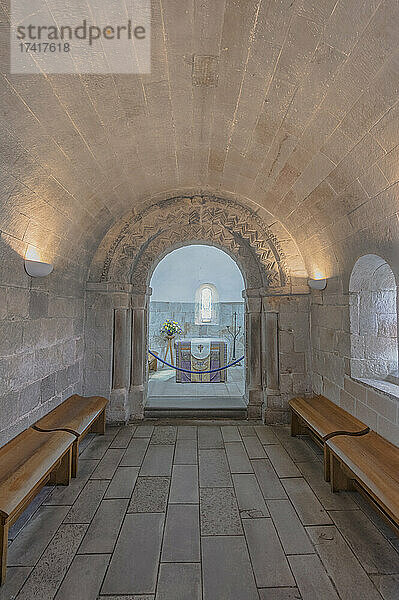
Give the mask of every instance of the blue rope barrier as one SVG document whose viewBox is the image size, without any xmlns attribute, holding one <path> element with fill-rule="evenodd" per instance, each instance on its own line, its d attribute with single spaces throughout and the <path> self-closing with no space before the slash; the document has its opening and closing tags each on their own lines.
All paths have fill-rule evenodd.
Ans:
<svg viewBox="0 0 399 600">
<path fill-rule="evenodd" d="M 152 352 L 153 351 L 148 350 L 149 354 L 166 365 L 176 370 L 181 371 L 187 373 L 199 375 L 206 374 L 214 373 L 226 369 L 239 363 L 244 359 L 244 356 L 230 364 L 223 367 L 219 367 L 219 368 L 206 371 L 193 371 L 177 367 L 169 363 L 162 359 L 157 355 Z"/>
</svg>

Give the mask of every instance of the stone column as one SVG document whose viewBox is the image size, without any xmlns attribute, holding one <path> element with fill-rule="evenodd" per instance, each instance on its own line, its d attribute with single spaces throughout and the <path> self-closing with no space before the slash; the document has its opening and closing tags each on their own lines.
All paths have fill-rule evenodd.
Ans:
<svg viewBox="0 0 399 600">
<path fill-rule="evenodd" d="M 248 419 L 260 419 L 262 415 L 263 396 L 262 379 L 262 299 L 259 290 L 251 290 L 249 289 L 244 291 L 243 296 L 246 301 L 246 313 L 245 317 L 246 325 L 246 368 L 247 372 L 246 379 L 246 396 L 248 404 Z"/>
<path fill-rule="evenodd" d="M 131 313 L 128 308 L 116 308 L 114 312 L 113 345 L 112 379 L 111 402 L 112 410 L 116 419 L 126 423 L 130 416 L 128 397 L 128 393 L 130 382 L 130 321 Z"/>
<path fill-rule="evenodd" d="M 148 304 L 152 289 L 150 287 L 146 292 L 132 295 L 131 347 L 131 381 L 129 393 L 130 409 L 130 417 L 141 420 L 144 416 L 144 407 L 147 397 L 148 343 L 147 339 L 148 323 Z"/>
<path fill-rule="evenodd" d="M 116 284 L 108 282 L 96 283 L 88 281 L 86 289 L 85 348 L 84 394 L 89 396 L 98 395 L 110 398 L 106 412 L 107 422 L 115 424 L 125 423 L 128 419 L 130 414 L 128 399 L 130 352 L 130 309 L 131 285 L 122 283 Z"/>
<path fill-rule="evenodd" d="M 279 300 L 281 296 L 264 295 L 262 300 L 263 312 L 264 351 L 264 389 L 263 422 L 271 424 L 285 422 L 286 409 L 283 409 L 283 400 L 281 395 L 280 380 L 280 360 L 279 337 Z"/>
<path fill-rule="evenodd" d="M 264 316 L 265 345 L 266 353 L 266 375 L 265 379 L 266 385 L 266 391 L 267 395 L 277 395 L 280 393 L 279 378 L 279 359 L 278 336 L 278 312 L 265 311 Z"/>
</svg>

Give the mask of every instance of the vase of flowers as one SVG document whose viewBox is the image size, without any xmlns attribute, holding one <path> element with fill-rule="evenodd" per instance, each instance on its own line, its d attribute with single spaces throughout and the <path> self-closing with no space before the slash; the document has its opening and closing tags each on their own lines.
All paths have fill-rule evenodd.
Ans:
<svg viewBox="0 0 399 600">
<path fill-rule="evenodd" d="M 162 325 L 160 331 L 161 334 L 168 339 L 172 339 L 177 335 L 182 333 L 182 329 L 181 327 L 177 322 L 167 319 Z"/>
</svg>

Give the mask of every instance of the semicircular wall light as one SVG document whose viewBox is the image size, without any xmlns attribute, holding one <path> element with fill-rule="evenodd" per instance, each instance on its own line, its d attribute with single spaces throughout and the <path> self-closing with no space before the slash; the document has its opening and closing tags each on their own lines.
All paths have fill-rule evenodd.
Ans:
<svg viewBox="0 0 399 600">
<path fill-rule="evenodd" d="M 29 246 L 25 256 L 24 264 L 26 273 L 32 277 L 43 277 L 48 276 L 52 272 L 54 268 L 52 264 L 41 261 L 39 251 L 33 246 Z"/>
<path fill-rule="evenodd" d="M 311 289 L 320 290 L 324 290 L 326 287 L 327 283 L 327 279 L 322 272 L 318 271 L 316 271 L 314 277 L 308 279 L 308 284 Z"/>
</svg>

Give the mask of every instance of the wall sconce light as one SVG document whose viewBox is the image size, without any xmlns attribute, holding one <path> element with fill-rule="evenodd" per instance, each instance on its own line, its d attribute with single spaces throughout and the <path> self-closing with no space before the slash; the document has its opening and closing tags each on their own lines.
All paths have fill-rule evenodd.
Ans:
<svg viewBox="0 0 399 600">
<path fill-rule="evenodd" d="M 327 283 L 327 279 L 323 278 L 324 279 L 308 279 L 308 284 L 311 289 L 320 290 L 324 290 L 326 287 Z"/>
<path fill-rule="evenodd" d="M 27 274 L 32 277 L 44 277 L 49 275 L 53 270 L 53 265 L 48 263 L 43 262 L 40 260 L 40 256 L 36 248 L 32 246 L 29 246 L 25 256 L 24 266 Z"/>
<path fill-rule="evenodd" d="M 314 278 L 309 278 L 308 280 L 308 284 L 311 289 L 318 290 L 323 290 L 325 289 L 327 284 L 327 280 L 324 276 L 324 274 L 319 271 L 316 271 L 315 274 Z"/>
</svg>

